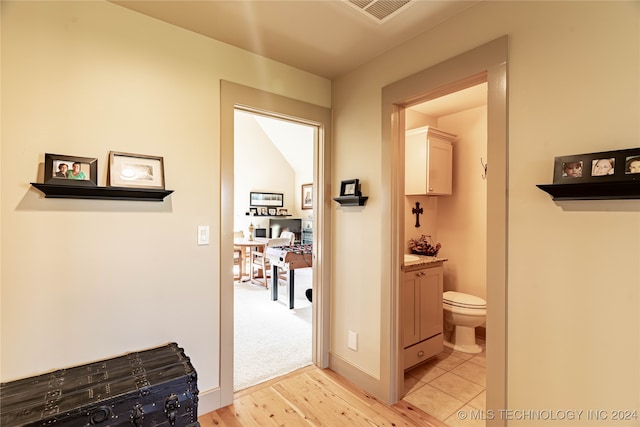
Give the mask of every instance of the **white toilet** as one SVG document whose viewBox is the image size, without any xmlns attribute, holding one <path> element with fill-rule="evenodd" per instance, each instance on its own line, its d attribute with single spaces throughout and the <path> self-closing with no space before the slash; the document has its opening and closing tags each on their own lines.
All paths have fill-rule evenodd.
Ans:
<svg viewBox="0 0 640 427">
<path fill-rule="evenodd" d="M 476 343 L 475 332 L 475 327 L 479 326 L 485 323 L 486 317 L 486 301 L 479 297 L 459 292 L 451 291 L 445 291 L 443 295 L 444 333 L 445 340 L 444 345 L 457 351 L 468 353 L 480 353 L 483 349 Z"/>
</svg>

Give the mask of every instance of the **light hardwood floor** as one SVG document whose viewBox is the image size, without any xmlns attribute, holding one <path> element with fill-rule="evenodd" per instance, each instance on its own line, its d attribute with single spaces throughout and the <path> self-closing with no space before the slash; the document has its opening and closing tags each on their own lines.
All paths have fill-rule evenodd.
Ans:
<svg viewBox="0 0 640 427">
<path fill-rule="evenodd" d="M 235 394 L 233 404 L 213 412 L 201 415 L 199 419 L 201 427 L 226 426 L 282 426 L 293 427 L 297 426 L 336 427 L 344 426 L 355 427 L 360 426 L 367 427 L 384 426 L 447 427 L 445 424 L 405 401 L 401 401 L 393 405 L 383 403 L 329 369 L 320 369 L 314 366 L 308 366 L 287 375 L 239 392 Z"/>
</svg>

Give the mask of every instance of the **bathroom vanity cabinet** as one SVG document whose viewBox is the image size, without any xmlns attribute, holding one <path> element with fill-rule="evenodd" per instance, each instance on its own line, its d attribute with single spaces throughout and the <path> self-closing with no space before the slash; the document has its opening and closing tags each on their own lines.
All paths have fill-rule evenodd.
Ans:
<svg viewBox="0 0 640 427">
<path fill-rule="evenodd" d="M 432 357 L 443 351 L 443 304 L 442 300 L 443 292 L 443 261 L 438 261 L 426 264 L 406 265 L 404 267 L 401 295 L 402 329 L 402 335 L 404 350 L 404 368 L 407 369 Z"/>
<path fill-rule="evenodd" d="M 453 142 L 457 139 L 456 135 L 428 126 L 407 130 L 405 136 L 405 195 L 452 195 Z"/>
</svg>

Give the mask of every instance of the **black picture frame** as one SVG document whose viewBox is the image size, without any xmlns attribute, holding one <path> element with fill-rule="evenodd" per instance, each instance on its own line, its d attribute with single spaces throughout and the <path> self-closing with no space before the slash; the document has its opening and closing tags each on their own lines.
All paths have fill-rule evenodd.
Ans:
<svg viewBox="0 0 640 427">
<path fill-rule="evenodd" d="M 283 193 L 276 193 L 254 192 L 250 192 L 250 206 L 255 207 L 283 207 Z"/>
<path fill-rule="evenodd" d="M 348 180 L 344 180 L 341 182 L 340 197 L 347 196 L 360 196 L 361 194 L 359 187 L 359 179 L 352 179 Z"/>
<path fill-rule="evenodd" d="M 97 186 L 97 166 L 98 158 L 93 158 L 47 153 L 45 153 L 44 174 L 43 184 L 48 184 L 74 186 Z M 82 173 L 82 178 L 73 178 L 73 164 L 79 164 L 79 173 Z M 64 164 L 67 166 L 66 173 L 61 171 Z"/>
<path fill-rule="evenodd" d="M 259 215 L 258 214 L 258 212 L 257 208 L 253 207 L 249 209 L 249 211 L 250 215 L 255 216 Z"/>
<path fill-rule="evenodd" d="M 640 147 L 629 149 L 580 154 L 555 157 L 553 184 L 560 184 L 610 182 L 640 181 Z"/>
</svg>

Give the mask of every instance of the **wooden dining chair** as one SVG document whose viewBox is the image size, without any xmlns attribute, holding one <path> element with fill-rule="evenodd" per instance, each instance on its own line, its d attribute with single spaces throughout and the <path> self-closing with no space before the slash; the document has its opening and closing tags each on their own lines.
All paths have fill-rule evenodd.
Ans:
<svg viewBox="0 0 640 427">
<path fill-rule="evenodd" d="M 241 263 L 244 259 L 242 252 L 244 249 L 238 246 L 234 246 L 233 261 L 234 277 L 234 281 L 238 281 L 242 280 L 242 273 L 244 269 Z M 244 238 L 244 234 L 243 231 L 234 231 L 234 238 Z"/>
<path fill-rule="evenodd" d="M 266 244 L 262 250 L 256 249 L 252 249 L 251 254 L 251 259 L 250 274 L 252 283 L 260 284 L 266 288 L 269 288 L 269 277 L 271 273 L 271 266 L 266 255 L 267 248 L 270 247 L 287 246 L 291 239 L 287 238 L 274 238 L 272 239 L 268 239 Z"/>
</svg>

